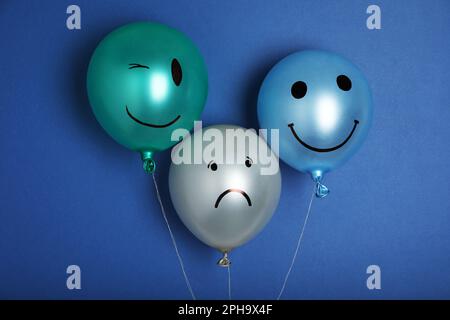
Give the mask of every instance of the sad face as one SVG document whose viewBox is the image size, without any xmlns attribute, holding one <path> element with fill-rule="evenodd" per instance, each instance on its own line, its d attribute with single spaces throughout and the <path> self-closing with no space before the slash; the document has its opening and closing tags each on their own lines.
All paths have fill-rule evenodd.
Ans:
<svg viewBox="0 0 450 320">
<path fill-rule="evenodd" d="M 214 140 L 215 148 L 224 150 L 223 157 L 237 157 L 242 155 L 242 161 L 230 163 L 207 159 L 197 164 L 191 162 L 178 164 L 172 163 L 169 174 L 169 188 L 172 201 L 179 216 L 188 229 L 202 241 L 210 246 L 226 252 L 246 242 L 253 237 L 262 229 L 272 216 L 278 203 L 281 189 L 281 178 L 279 170 L 269 175 L 262 174 L 262 164 L 255 158 L 250 157 L 246 151 L 238 147 L 224 148 L 228 141 L 224 138 L 221 142 Z M 195 152 L 201 153 L 211 147 L 211 143 L 201 142 L 203 138 L 198 139 L 201 132 L 197 131 L 191 136 L 187 137 L 173 149 L 184 148 L 192 148 L 189 159 L 193 159 Z M 226 138 L 226 129 L 241 129 L 235 133 L 238 138 L 245 137 L 244 128 L 228 125 L 218 125 L 203 129 L 206 136 L 209 130 L 213 130 Z M 251 138 L 259 144 L 265 144 L 264 139 L 250 131 Z M 272 161 L 278 161 L 273 153 L 268 149 Z M 200 140 L 200 146 L 193 143 Z"/>
</svg>

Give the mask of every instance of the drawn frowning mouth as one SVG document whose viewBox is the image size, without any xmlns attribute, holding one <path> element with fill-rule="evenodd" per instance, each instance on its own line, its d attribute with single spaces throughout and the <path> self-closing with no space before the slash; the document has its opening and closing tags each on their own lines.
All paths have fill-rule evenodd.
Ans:
<svg viewBox="0 0 450 320">
<path fill-rule="evenodd" d="M 132 115 L 127 106 L 126 107 L 126 111 L 129 117 L 136 122 L 140 124 L 148 127 L 157 128 L 164 128 L 169 126 L 173 124 L 177 121 L 178 121 L 181 116 L 180 115 L 176 116 L 173 120 L 165 124 L 153 124 L 141 121 L 139 119 Z"/>
<path fill-rule="evenodd" d="M 358 120 L 354 120 L 354 125 L 350 133 L 345 140 L 341 143 L 333 147 L 329 148 L 318 148 L 310 145 L 306 143 L 299 137 L 294 128 L 294 123 L 287 124 L 296 139 L 300 144 L 309 149 L 316 152 L 329 152 L 334 151 L 340 148 L 346 144 L 350 139 L 354 133 L 359 122 Z"/>
<path fill-rule="evenodd" d="M 220 201 L 229 193 L 235 192 L 236 193 L 240 193 L 246 199 L 249 206 L 253 206 L 252 205 L 250 198 L 246 192 L 242 190 L 238 189 L 228 189 L 221 193 L 217 199 L 214 207 L 217 208 L 218 208 Z"/>
</svg>

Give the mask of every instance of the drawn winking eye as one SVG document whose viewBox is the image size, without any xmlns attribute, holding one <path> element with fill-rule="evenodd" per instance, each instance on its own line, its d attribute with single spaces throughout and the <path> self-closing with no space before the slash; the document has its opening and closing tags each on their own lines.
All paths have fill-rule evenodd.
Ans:
<svg viewBox="0 0 450 320">
<path fill-rule="evenodd" d="M 130 63 L 129 66 L 128 70 L 129 69 L 140 68 L 144 68 L 149 69 L 149 67 L 148 66 L 136 63 Z"/>
</svg>

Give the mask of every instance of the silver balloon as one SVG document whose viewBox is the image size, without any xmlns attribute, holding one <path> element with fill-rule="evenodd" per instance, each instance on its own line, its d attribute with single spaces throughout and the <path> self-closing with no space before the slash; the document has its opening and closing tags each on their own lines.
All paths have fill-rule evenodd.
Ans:
<svg viewBox="0 0 450 320">
<path fill-rule="evenodd" d="M 278 167 L 278 159 L 267 146 L 263 138 L 257 136 L 255 132 L 231 125 L 216 125 L 193 133 L 175 147 L 179 150 L 184 148 L 184 152 L 191 150 L 190 160 L 194 160 L 195 147 L 200 147 L 203 152 L 206 146 L 212 143 L 202 142 L 201 146 L 194 144 L 202 139 L 201 135 L 211 129 L 216 133 L 221 133 L 224 137 L 223 141 L 214 140 L 215 147 L 222 148 L 225 158 L 229 152 L 246 155 L 243 163 L 219 163 L 213 160 L 203 158 L 202 164 L 176 164 L 172 163 L 169 174 L 169 183 L 170 195 L 176 211 L 184 224 L 195 236 L 206 244 L 225 253 L 224 259 L 218 262 L 222 265 L 228 265 L 228 260 L 226 255 L 230 250 L 243 244 L 255 236 L 266 224 L 272 216 L 278 204 L 281 190 L 281 177 Z M 257 141 L 260 147 L 265 146 L 268 151 L 267 155 L 272 163 L 276 165 L 276 170 L 269 175 L 263 174 L 261 169 L 268 163 L 249 158 L 246 144 L 244 151 L 242 144 L 230 149 L 222 146 L 227 145 L 226 138 L 226 129 L 238 129 L 242 129 L 235 134 L 240 137 L 245 134 Z M 171 154 L 173 161 L 176 148 Z"/>
</svg>

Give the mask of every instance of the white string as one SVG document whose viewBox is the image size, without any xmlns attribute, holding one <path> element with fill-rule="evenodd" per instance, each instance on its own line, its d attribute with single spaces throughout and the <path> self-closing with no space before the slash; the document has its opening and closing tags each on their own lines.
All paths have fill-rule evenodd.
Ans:
<svg viewBox="0 0 450 320">
<path fill-rule="evenodd" d="M 285 276 L 284 282 L 282 287 L 276 300 L 280 300 L 281 297 L 284 291 L 289 277 L 295 262 L 301 243 L 303 236 L 308 220 L 311 209 L 312 204 L 315 194 L 315 187 L 314 187 L 309 204 L 306 216 L 298 239 L 296 248 L 289 268 L 286 275 Z"/>
<path fill-rule="evenodd" d="M 182 258 L 179 252 L 177 244 L 173 233 L 170 226 L 164 207 L 161 199 L 154 172 L 152 175 L 154 184 L 156 191 L 157 196 L 161 209 L 162 214 L 168 229 L 174 248 L 179 261 L 180 266 L 187 286 L 193 300 L 196 300 L 196 298 L 193 291 L 191 286 L 187 275 L 185 270 Z"/>
<path fill-rule="evenodd" d="M 228 270 L 227 274 L 228 272 L 228 300 L 231 300 L 231 269 L 230 271 L 231 266 L 230 263 L 227 267 Z"/>
</svg>

